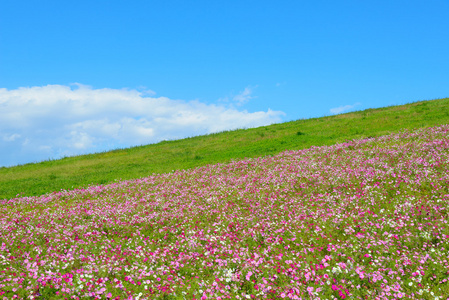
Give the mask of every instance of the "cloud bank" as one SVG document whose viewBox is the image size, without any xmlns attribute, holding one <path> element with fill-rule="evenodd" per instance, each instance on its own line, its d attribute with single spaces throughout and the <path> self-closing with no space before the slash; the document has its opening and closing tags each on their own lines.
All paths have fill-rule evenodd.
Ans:
<svg viewBox="0 0 449 300">
<path fill-rule="evenodd" d="M 361 103 L 360 104 L 359 102 L 352 105 L 348 105 L 342 106 L 335 108 L 331 108 L 330 111 L 333 114 L 337 114 L 351 110 L 356 107 L 360 105 Z"/>
<path fill-rule="evenodd" d="M 280 122 L 283 112 L 270 110 L 255 112 L 237 109 L 232 106 L 209 104 L 193 101 L 175 100 L 164 97 L 154 97 L 154 92 L 125 89 L 96 89 L 80 84 L 70 86 L 60 85 L 52 85 L 33 87 L 24 87 L 12 90 L 0 89 L 0 166 L 7 166 L 94 152 L 157 142 L 163 140 L 174 139 L 235 129 L 255 127 Z M 246 89 L 239 99 L 234 99 L 240 103 L 248 102 L 251 97 Z"/>
</svg>

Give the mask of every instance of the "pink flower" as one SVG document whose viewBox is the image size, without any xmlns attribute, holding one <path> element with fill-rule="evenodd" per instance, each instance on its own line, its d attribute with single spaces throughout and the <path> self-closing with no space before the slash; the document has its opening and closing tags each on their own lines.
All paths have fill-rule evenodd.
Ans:
<svg viewBox="0 0 449 300">
<path fill-rule="evenodd" d="M 111 292 L 110 294 L 109 292 L 106 296 L 107 298 L 111 298 L 112 296 Z"/>
<path fill-rule="evenodd" d="M 250 271 L 249 271 L 246 276 L 246 280 L 248 280 L 249 282 L 251 275 L 254 274 Z"/>
</svg>

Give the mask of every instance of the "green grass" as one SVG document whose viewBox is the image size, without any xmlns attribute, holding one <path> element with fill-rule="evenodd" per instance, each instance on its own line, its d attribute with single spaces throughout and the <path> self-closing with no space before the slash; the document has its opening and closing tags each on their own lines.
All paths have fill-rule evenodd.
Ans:
<svg viewBox="0 0 449 300">
<path fill-rule="evenodd" d="M 294 121 L 251 129 L 244 129 L 177 140 L 101 153 L 63 158 L 59 160 L 54 160 L 5 168 L 0 168 L 0 199 L 44 194 L 49 192 L 87 186 L 93 184 L 104 184 L 120 179 L 124 180 L 148 176 L 154 173 L 161 173 L 238 159 L 275 154 L 285 150 L 302 149 L 312 146 L 330 145 L 352 139 L 380 136 L 406 129 L 435 126 L 449 123 L 449 98 L 444 98 L 376 109 L 372 109 L 332 116 Z"/>
</svg>

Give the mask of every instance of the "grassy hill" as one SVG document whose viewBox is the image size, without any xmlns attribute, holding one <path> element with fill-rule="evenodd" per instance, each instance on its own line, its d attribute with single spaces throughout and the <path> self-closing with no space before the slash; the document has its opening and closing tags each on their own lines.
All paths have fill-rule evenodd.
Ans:
<svg viewBox="0 0 449 300">
<path fill-rule="evenodd" d="M 26 196 L 38 195 L 62 189 L 69 189 L 87 186 L 91 184 L 104 184 L 120 179 L 131 179 L 143 177 L 156 173 L 161 173 L 238 159 L 275 154 L 285 150 L 302 149 L 312 146 L 330 145 L 352 139 L 380 136 L 406 129 L 434 126 L 449 123 L 449 98 L 417 102 L 404 105 L 373 109 L 325 117 L 294 121 L 251 129 L 231 131 L 136 147 L 95 154 L 78 156 L 55 160 L 0 169 L 0 199 L 12 198 L 17 195 Z"/>
</svg>

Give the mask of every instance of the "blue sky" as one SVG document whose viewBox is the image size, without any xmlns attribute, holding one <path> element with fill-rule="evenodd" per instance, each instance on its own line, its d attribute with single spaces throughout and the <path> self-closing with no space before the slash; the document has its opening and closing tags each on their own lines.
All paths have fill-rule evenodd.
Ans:
<svg viewBox="0 0 449 300">
<path fill-rule="evenodd" d="M 0 11 L 0 166 L 7 166 L 148 143 L 236 128 L 251 127 L 303 118 L 318 117 L 351 111 L 445 97 L 449 97 L 449 1 L 439 1 L 192 1 L 26 1 L 17 0 L 3 2 Z"/>
</svg>

